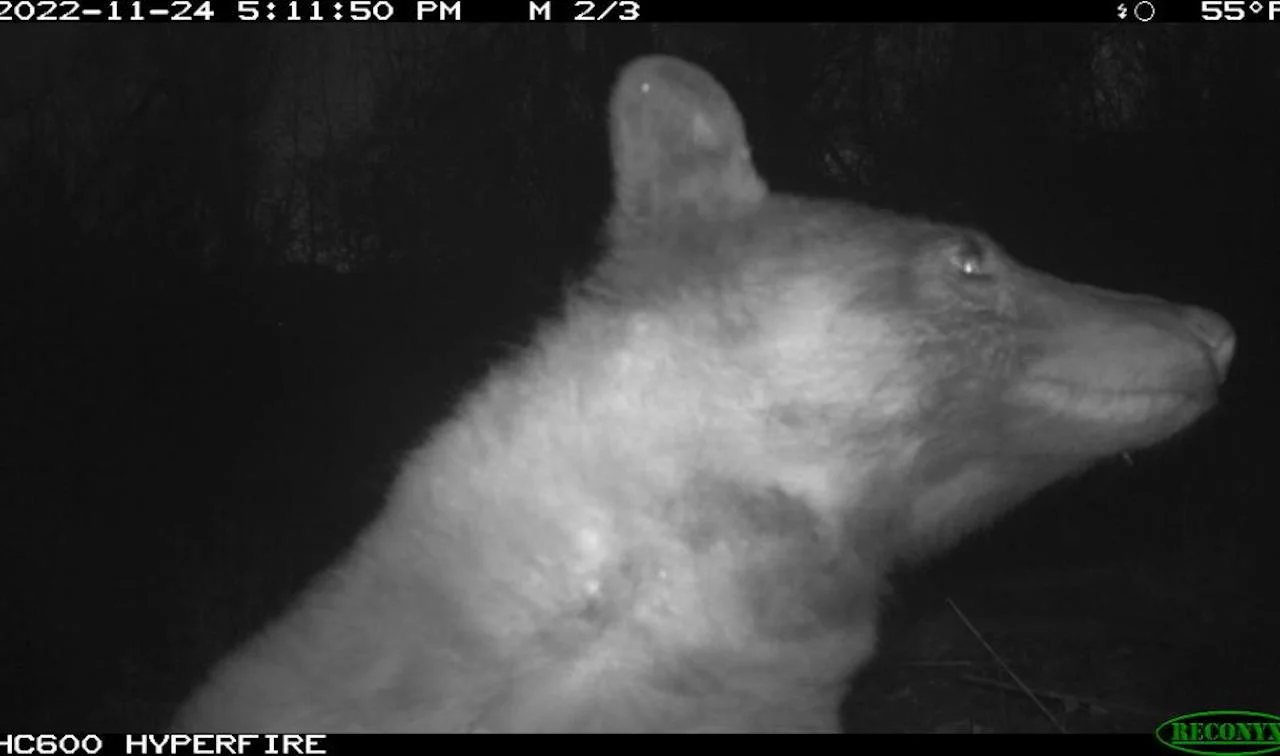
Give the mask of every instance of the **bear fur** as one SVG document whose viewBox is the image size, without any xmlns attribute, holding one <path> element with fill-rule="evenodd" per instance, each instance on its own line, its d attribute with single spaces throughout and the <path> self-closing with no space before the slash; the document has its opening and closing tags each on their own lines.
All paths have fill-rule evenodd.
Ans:
<svg viewBox="0 0 1280 756">
<path fill-rule="evenodd" d="M 844 686 L 876 648 L 877 596 L 894 562 L 936 552 L 1035 491 L 1100 459 L 1165 440 L 1212 407 L 1235 342 L 1229 324 L 1209 311 L 1069 284 L 1020 266 L 984 233 L 848 204 L 771 193 L 753 166 L 739 113 L 723 88 L 706 71 L 674 58 L 646 56 L 621 72 L 611 103 L 615 200 L 604 258 L 520 355 L 497 367 L 406 460 L 382 513 L 339 564 L 320 577 L 289 612 L 221 664 L 180 713 L 174 728 L 190 732 L 836 732 Z"/>
</svg>

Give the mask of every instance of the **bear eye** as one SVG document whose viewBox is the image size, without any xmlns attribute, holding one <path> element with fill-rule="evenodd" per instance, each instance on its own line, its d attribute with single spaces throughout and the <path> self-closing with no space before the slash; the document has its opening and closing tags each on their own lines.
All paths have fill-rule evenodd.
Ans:
<svg viewBox="0 0 1280 756">
<path fill-rule="evenodd" d="M 992 277 L 992 272 L 990 268 L 990 258 L 980 246 L 972 240 L 966 239 L 953 250 L 951 256 L 952 263 L 961 276 L 968 279 L 988 279 Z"/>
</svg>

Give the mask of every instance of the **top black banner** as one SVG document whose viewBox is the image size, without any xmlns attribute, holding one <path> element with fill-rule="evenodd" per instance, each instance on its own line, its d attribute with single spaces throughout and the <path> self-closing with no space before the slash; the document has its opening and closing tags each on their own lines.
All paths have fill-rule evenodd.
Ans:
<svg viewBox="0 0 1280 756">
<path fill-rule="evenodd" d="M 174 22 L 201 23 L 225 22 L 295 24 L 327 22 L 360 23 L 414 22 L 419 23 L 493 22 L 560 23 L 711 22 L 1073 22 L 1133 24 L 1200 21 L 1223 24 L 1280 22 L 1280 0 L 1072 0 L 1024 2 L 957 3 L 944 0 L 884 3 L 836 2 L 821 0 L 741 3 L 719 0 L 0 0 L 0 23 L 100 21 L 110 23 Z"/>
</svg>

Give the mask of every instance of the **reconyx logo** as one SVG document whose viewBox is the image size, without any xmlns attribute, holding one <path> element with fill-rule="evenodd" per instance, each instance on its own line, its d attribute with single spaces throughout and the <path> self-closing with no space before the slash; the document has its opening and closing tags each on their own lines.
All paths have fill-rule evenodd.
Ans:
<svg viewBox="0 0 1280 756">
<path fill-rule="evenodd" d="M 1280 751 L 1280 716 L 1241 710 L 1214 710 L 1186 714 L 1169 719 L 1156 728 L 1155 735 L 1160 742 L 1172 749 L 1186 753 L 1207 756 L 1250 756 Z"/>
</svg>

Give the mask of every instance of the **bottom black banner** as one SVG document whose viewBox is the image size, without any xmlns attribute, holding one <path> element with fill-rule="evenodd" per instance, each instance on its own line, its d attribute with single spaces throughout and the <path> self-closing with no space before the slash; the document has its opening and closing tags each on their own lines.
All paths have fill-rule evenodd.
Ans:
<svg viewBox="0 0 1280 756">
<path fill-rule="evenodd" d="M 356 754 L 377 746 L 413 746 L 405 740 L 431 737 L 426 735 L 222 734 L 0 734 L 0 756 L 116 756 L 124 754 L 131 756 L 296 756 Z M 1129 754 L 1177 754 L 1149 734 L 1077 735 L 1073 736 L 1006 734 L 982 738 L 982 748 L 989 753 L 1011 752 L 1024 755 L 1030 747 L 1040 754 L 1077 754 L 1105 741 Z M 934 735 L 922 735 L 911 739 L 918 745 L 926 742 L 936 750 L 959 749 L 966 739 Z M 901 745 L 912 736 L 888 734 L 847 735 L 863 742 L 874 741 L 888 748 Z M 845 750 L 847 746 L 833 744 L 831 748 Z M 1268 749 L 1259 749 L 1254 754 L 1266 753 Z M 1219 751 L 1223 755 L 1239 752 Z"/>
</svg>

